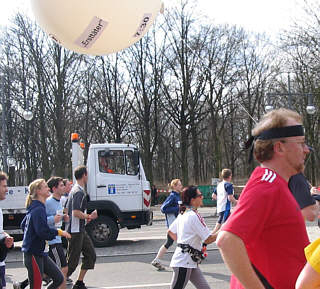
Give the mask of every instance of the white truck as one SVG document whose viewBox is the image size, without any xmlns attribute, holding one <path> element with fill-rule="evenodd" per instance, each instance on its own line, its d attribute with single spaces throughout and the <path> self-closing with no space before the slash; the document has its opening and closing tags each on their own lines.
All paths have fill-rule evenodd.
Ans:
<svg viewBox="0 0 320 289">
<path fill-rule="evenodd" d="M 3 226 L 5 231 L 14 237 L 15 241 L 19 241 L 22 240 L 23 234 L 20 228 L 20 224 L 25 215 L 26 211 L 25 206 L 26 197 L 28 193 L 28 187 L 24 186 L 19 186 L 15 187 L 9 187 L 7 192 L 6 199 L 0 202 L 0 207 L 2 208 L 3 216 Z"/>
<path fill-rule="evenodd" d="M 99 217 L 87 224 L 86 228 L 95 246 L 98 247 L 110 246 L 116 242 L 120 228 L 125 228 L 132 229 L 139 228 L 143 225 L 152 225 L 153 214 L 150 208 L 151 200 L 150 184 L 146 179 L 145 173 L 139 156 L 139 152 L 136 146 L 128 144 L 116 144 L 106 143 L 104 144 L 91 144 L 88 151 L 88 156 L 86 165 L 88 170 L 88 178 L 87 191 L 89 200 L 88 207 L 88 213 L 96 209 Z M 22 233 L 19 227 L 21 221 L 25 213 L 24 203 L 27 192 L 27 187 L 15 187 L 10 188 L 6 199 L 0 203 L 0 205 L 3 209 L 4 221 L 4 230 L 18 239 L 20 238 Z M 83 164 L 83 148 L 80 142 L 78 134 L 74 133 L 71 137 L 72 143 L 72 172 L 76 166 Z"/>
</svg>

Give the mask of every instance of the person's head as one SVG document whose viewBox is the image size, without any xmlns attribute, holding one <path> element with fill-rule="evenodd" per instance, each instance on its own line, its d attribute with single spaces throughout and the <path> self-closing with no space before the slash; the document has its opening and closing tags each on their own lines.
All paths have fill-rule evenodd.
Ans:
<svg viewBox="0 0 320 289">
<path fill-rule="evenodd" d="M 296 112 L 282 108 L 280 109 L 274 110 L 266 114 L 262 118 L 252 131 L 252 135 L 256 138 L 254 145 L 254 155 L 258 162 L 263 163 L 263 162 L 272 160 L 275 156 L 280 157 L 291 167 L 298 173 L 304 170 L 304 161 L 306 156 L 309 152 L 308 146 L 305 143 L 304 130 L 302 126 L 302 117 Z"/>
<path fill-rule="evenodd" d="M 105 157 L 104 156 L 100 156 L 102 157 L 99 157 L 99 163 L 101 167 L 108 167 L 108 163 Z"/>
<path fill-rule="evenodd" d="M 53 176 L 47 182 L 47 184 L 50 189 L 51 193 L 60 195 L 61 197 L 64 193 L 65 191 L 64 182 L 63 184 L 63 179 L 61 177 Z"/>
<path fill-rule="evenodd" d="M 191 206 L 195 208 L 196 208 L 200 207 L 203 203 L 202 204 L 203 198 L 202 194 L 200 191 L 197 186 L 189 186 L 185 188 L 184 188 L 182 192 L 182 206 Z"/>
<path fill-rule="evenodd" d="M 8 192 L 8 188 L 7 183 L 8 178 L 7 174 L 1 171 L 0 172 L 0 200 L 4 200 L 6 197 L 6 193 Z"/>
<path fill-rule="evenodd" d="M 49 197 L 50 193 L 49 187 L 44 179 L 37 179 L 30 183 L 29 188 L 29 192 L 26 199 L 26 207 L 29 207 L 33 200 L 38 200 L 44 203 L 47 198 Z"/>
<path fill-rule="evenodd" d="M 76 180 L 79 181 L 86 183 L 87 183 L 87 181 L 88 175 L 86 166 L 82 166 L 84 165 L 80 166 L 79 166 L 75 168 L 74 175 Z"/>
<path fill-rule="evenodd" d="M 173 179 L 168 186 L 169 186 L 169 189 L 173 191 L 180 192 L 182 191 L 183 187 L 180 179 Z"/>
<path fill-rule="evenodd" d="M 69 194 L 72 188 L 72 182 L 68 179 L 63 179 L 64 187 L 64 192 L 65 194 Z"/>
<path fill-rule="evenodd" d="M 221 178 L 224 180 L 231 180 L 232 176 L 232 171 L 229 169 L 226 168 L 222 170 L 221 173 Z"/>
</svg>

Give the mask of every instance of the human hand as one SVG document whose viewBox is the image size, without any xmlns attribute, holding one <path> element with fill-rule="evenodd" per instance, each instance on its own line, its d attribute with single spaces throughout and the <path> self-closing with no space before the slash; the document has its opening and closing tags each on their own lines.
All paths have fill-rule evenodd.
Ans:
<svg viewBox="0 0 320 289">
<path fill-rule="evenodd" d="M 13 246 L 14 242 L 14 238 L 8 235 L 8 236 L 5 237 L 5 241 L 4 242 L 7 248 L 11 248 Z"/>
<path fill-rule="evenodd" d="M 68 238 L 66 239 L 71 239 L 71 235 L 67 232 L 66 231 L 62 231 L 62 236 Z"/>
<path fill-rule="evenodd" d="M 88 216 L 90 216 L 89 220 L 92 220 L 97 218 L 98 216 L 97 210 L 95 210 Z"/>
<path fill-rule="evenodd" d="M 320 194 L 320 189 L 319 191 L 316 187 L 312 187 L 310 190 L 311 195 L 318 194 L 316 195 Z"/>
<path fill-rule="evenodd" d="M 54 216 L 54 222 L 56 223 L 60 222 L 63 216 L 58 214 Z"/>
<path fill-rule="evenodd" d="M 64 214 L 63 219 L 64 217 L 64 222 L 66 222 L 66 223 L 70 221 L 70 218 L 68 214 Z"/>
</svg>

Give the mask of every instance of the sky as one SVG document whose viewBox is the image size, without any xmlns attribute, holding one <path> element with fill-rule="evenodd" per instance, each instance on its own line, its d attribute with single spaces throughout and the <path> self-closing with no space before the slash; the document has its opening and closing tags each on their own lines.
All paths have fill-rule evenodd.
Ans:
<svg viewBox="0 0 320 289">
<path fill-rule="evenodd" d="M 215 0 L 199 0 L 200 9 L 217 23 L 225 23 L 243 26 L 247 30 L 258 32 L 265 32 L 271 34 L 279 32 L 279 30 L 289 28 L 294 18 L 298 18 L 301 14 L 304 0 L 223 0 L 219 1 Z"/>
<path fill-rule="evenodd" d="M 293 18 L 298 18 L 301 13 L 304 0 L 219 0 L 198 0 L 199 4 L 198 6 L 200 10 L 210 18 L 216 24 L 220 24 L 224 23 L 235 24 L 243 27 L 247 30 L 258 32 L 265 32 L 268 34 L 275 34 L 281 29 L 289 28 Z M 17 11 L 20 11 L 32 16 L 32 12 L 30 6 L 30 0 L 1 0 L 0 21 L 0 25 L 7 25 L 10 17 Z M 162 0 L 167 8 L 171 5 L 175 5 L 179 0 Z"/>
</svg>

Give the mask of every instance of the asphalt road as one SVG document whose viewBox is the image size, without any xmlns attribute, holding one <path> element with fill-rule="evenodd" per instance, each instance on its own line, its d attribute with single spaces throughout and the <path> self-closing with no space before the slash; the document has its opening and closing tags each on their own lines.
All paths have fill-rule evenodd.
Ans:
<svg viewBox="0 0 320 289">
<path fill-rule="evenodd" d="M 166 289 L 170 288 L 170 283 L 172 276 L 172 269 L 168 267 L 166 271 L 158 271 L 150 265 L 150 261 L 154 258 L 154 254 L 139 254 L 137 255 L 107 257 L 100 257 L 97 262 L 96 267 L 93 271 L 89 271 L 85 281 L 88 288 L 93 289 L 99 288 L 104 289 L 120 289 L 135 288 L 148 289 L 161 288 Z M 212 288 L 226 289 L 229 288 L 229 274 L 222 261 L 219 252 L 215 251 L 210 251 L 208 257 L 204 263 L 200 265 L 205 277 Z M 26 270 L 21 262 L 12 262 L 7 264 L 7 288 L 11 288 L 12 280 L 23 280 L 26 276 Z M 165 256 L 164 264 L 168 266 L 172 253 L 170 253 Z M 193 284 L 189 284 L 186 288 L 194 288 Z M 75 279 L 77 275 L 75 274 L 71 277 Z"/>
<path fill-rule="evenodd" d="M 86 283 L 89 288 L 113 289 L 139 288 L 143 289 L 154 288 L 158 288 L 169 289 L 172 276 L 172 270 L 169 266 L 170 261 L 175 245 L 170 248 L 164 259 L 164 264 L 168 270 L 159 272 L 150 264 L 160 247 L 164 242 L 166 238 L 166 228 L 163 220 L 158 218 L 150 227 L 145 226 L 138 230 L 130 230 L 124 229 L 120 231 L 119 237 L 115 246 L 107 248 L 96 248 L 98 258 L 95 270 L 89 271 L 86 277 Z M 201 266 L 205 276 L 212 288 L 224 289 L 228 288 L 229 273 L 223 262 L 219 253 L 215 245 L 208 245 L 208 257 Z M 9 253 L 7 261 L 7 278 L 8 288 L 12 288 L 12 284 L 14 280 L 23 280 L 27 276 L 26 271 L 22 263 L 22 256 L 20 250 L 21 242 L 17 242 L 15 250 Z M 211 228 L 214 226 L 216 219 L 207 214 L 206 219 L 207 225 Z M 194 288 L 193 284 L 189 284 L 186 288 Z M 72 278 L 76 279 L 78 273 L 74 273 Z"/>
<path fill-rule="evenodd" d="M 155 212 L 155 221 L 152 226 L 147 227 L 145 226 L 140 229 L 133 230 L 121 229 L 118 240 L 115 246 L 106 248 L 96 248 L 96 252 L 98 257 L 95 270 L 89 271 L 86 277 L 86 283 L 89 288 L 94 289 L 98 288 L 105 289 L 118 289 L 135 288 L 148 289 L 159 288 L 168 289 L 172 275 L 172 269 L 168 266 L 175 246 L 171 247 L 164 260 L 167 270 L 162 272 L 158 271 L 150 265 L 158 250 L 166 238 L 166 228 L 161 214 Z M 208 257 L 200 266 L 207 280 L 212 288 L 224 289 L 229 288 L 229 282 L 230 274 L 223 262 L 215 244 L 208 245 Z M 13 251 L 9 253 L 7 260 L 7 280 L 8 284 L 7 288 L 12 288 L 12 284 L 13 280 L 23 280 L 26 276 L 26 271 L 22 263 L 22 255 L 19 247 L 22 242 L 16 242 L 16 247 Z M 213 228 L 215 224 L 216 219 L 212 208 L 202 208 L 202 213 L 209 228 Z M 307 229 L 311 241 L 319 236 L 319 229 L 315 221 L 314 223 L 307 223 Z M 74 273 L 72 278 L 76 279 L 78 273 Z M 195 288 L 190 283 L 186 288 Z"/>
</svg>

